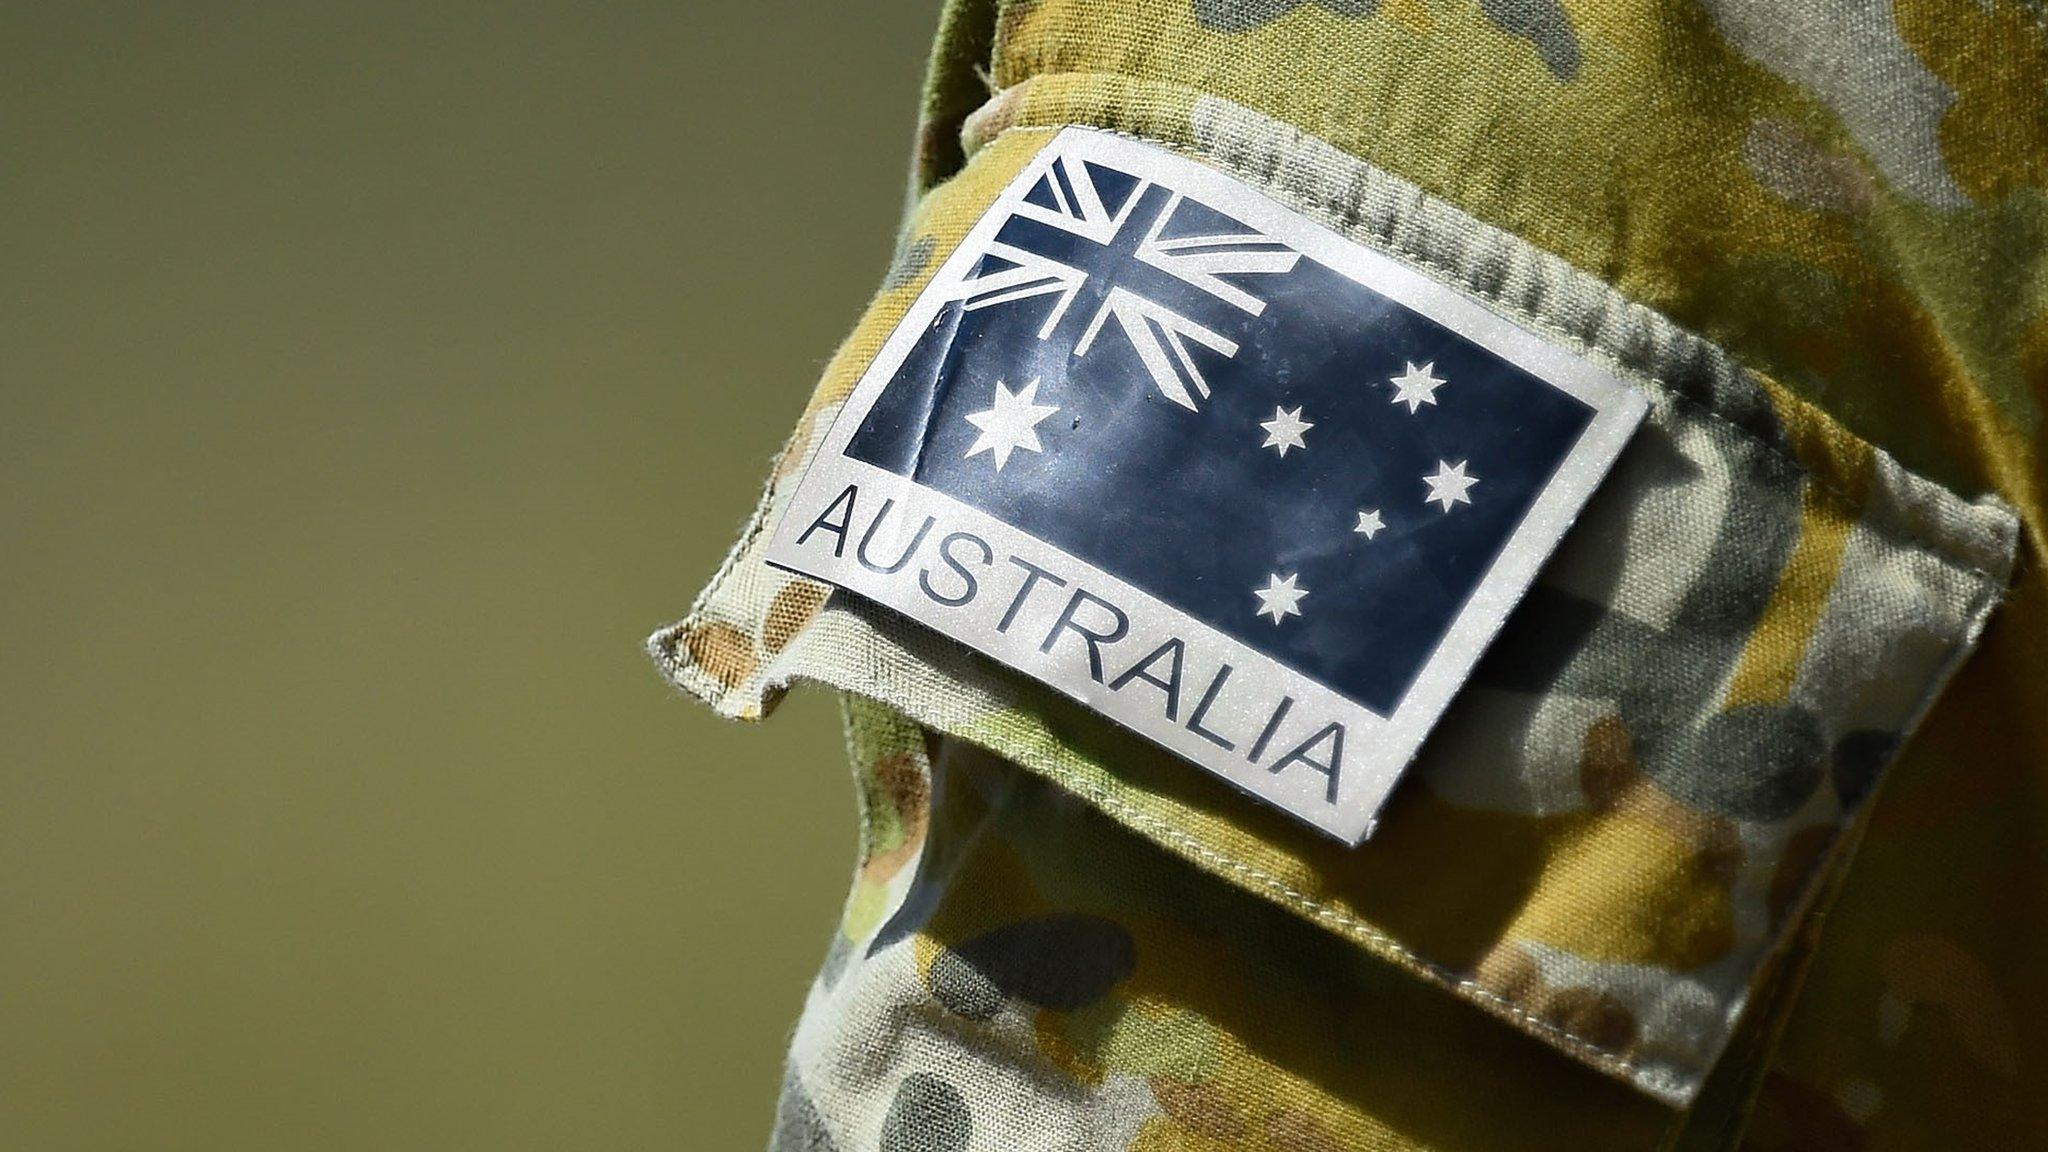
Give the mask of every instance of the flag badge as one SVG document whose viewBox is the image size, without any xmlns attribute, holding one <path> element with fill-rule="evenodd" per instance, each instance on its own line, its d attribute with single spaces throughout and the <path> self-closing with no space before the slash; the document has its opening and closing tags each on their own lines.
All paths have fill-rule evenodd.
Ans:
<svg viewBox="0 0 2048 1152">
<path fill-rule="evenodd" d="M 1069 127 L 1035 156 L 944 263 L 865 372 L 817 449 L 769 543 L 769 560 L 885 605 L 1048 685 L 1342 840 L 1363 840 L 1397 779 L 1642 418 L 1647 399 L 1602 367 L 1205 164 L 1127 137 Z"/>
</svg>

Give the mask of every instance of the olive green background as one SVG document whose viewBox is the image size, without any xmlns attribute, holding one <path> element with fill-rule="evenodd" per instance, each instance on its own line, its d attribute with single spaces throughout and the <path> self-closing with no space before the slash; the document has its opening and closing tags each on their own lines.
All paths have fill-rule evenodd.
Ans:
<svg viewBox="0 0 2048 1152">
<path fill-rule="evenodd" d="M 834 700 L 802 691 L 767 726 L 728 727 L 663 684 L 639 648 L 646 632 L 682 614 L 731 541 L 822 363 L 884 271 L 899 212 L 933 4 L 697 0 L 666 4 L 9 4 L 0 8 L 0 1044 L 0 1149 L 758 1148 L 770 1124 L 782 1050 L 844 893 L 855 831 Z"/>
</svg>

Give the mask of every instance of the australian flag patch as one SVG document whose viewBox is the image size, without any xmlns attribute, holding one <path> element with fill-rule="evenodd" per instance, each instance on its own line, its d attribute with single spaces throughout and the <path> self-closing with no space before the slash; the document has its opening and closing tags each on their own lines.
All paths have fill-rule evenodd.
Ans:
<svg viewBox="0 0 2048 1152">
<path fill-rule="evenodd" d="M 814 455 L 770 543 L 769 560 L 881 603 L 1043 682 L 1336 837 L 1363 840 L 1394 783 L 1643 416 L 1646 399 L 1602 367 L 1207 165 L 1130 138 L 1070 127 L 1028 163 L 933 277 L 856 386 Z"/>
</svg>

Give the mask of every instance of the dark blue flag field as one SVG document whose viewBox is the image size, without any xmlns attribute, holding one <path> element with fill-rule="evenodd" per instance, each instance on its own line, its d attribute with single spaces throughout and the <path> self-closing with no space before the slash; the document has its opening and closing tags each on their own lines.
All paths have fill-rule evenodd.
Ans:
<svg viewBox="0 0 2048 1152">
<path fill-rule="evenodd" d="M 1069 128 L 1036 156 L 934 276 L 836 417 L 777 527 L 770 559 L 883 604 L 1040 680 L 1332 834 L 1354 843 L 1365 836 L 1393 783 L 1641 418 L 1644 398 L 1596 365 L 1210 167 L 1120 136 Z"/>
</svg>

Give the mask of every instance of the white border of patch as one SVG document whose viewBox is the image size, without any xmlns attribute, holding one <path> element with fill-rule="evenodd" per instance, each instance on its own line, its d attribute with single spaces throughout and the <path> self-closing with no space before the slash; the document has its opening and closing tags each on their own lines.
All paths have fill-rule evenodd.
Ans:
<svg viewBox="0 0 2048 1152">
<path fill-rule="evenodd" d="M 875 600 L 1054 688 L 1333 836 L 1355 845 L 1371 833 L 1385 800 L 1428 733 L 1641 421 L 1649 401 L 1611 372 L 1492 311 L 1471 298 L 1332 231 L 1225 173 L 1156 146 L 1094 129 L 1063 128 L 1016 176 L 937 271 L 861 377 L 819 446 L 767 548 L 766 560 Z M 1596 414 L 1456 617 L 1391 716 L 1381 716 L 1104 571 L 951 497 L 844 455 L 845 448 L 889 381 L 1036 179 L 1061 156 L 1095 160 L 1184 193 L 1288 244 L 1303 254 L 1430 319 L 1588 404 Z M 1161 709 L 1152 695 L 1113 692 L 1089 676 L 1086 654 L 1071 644 L 1043 653 L 1040 628 L 997 628 L 996 612 L 946 606 L 920 590 L 916 576 L 878 574 L 855 562 L 852 550 L 836 558 L 821 535 L 802 547 L 795 539 L 851 485 L 859 487 L 862 521 L 884 500 L 894 499 L 899 529 L 935 515 L 944 531 L 971 531 L 996 551 L 1051 571 L 1113 602 L 1129 616 L 1132 637 L 1176 635 L 1187 641 L 1191 685 L 1205 685 L 1221 661 L 1233 669 L 1200 727 L 1234 735 L 1231 751 Z M 1327 776 L 1305 768 L 1277 774 L 1246 758 L 1247 738 L 1262 729 L 1280 698 L 1291 697 L 1304 724 L 1323 716 L 1344 724 L 1345 755 L 1335 803 L 1327 799 Z M 1133 659 L 1151 645 L 1132 643 Z"/>
</svg>

